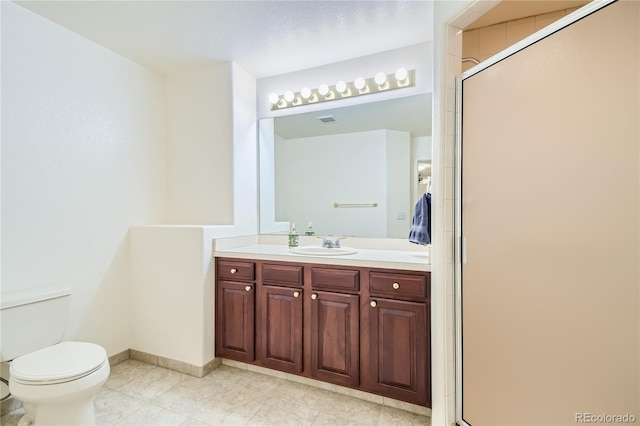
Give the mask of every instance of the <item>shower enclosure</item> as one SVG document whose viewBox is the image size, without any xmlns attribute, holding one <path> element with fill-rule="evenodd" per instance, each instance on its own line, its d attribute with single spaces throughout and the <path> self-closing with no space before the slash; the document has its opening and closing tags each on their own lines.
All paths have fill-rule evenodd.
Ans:
<svg viewBox="0 0 640 426">
<path fill-rule="evenodd" d="M 459 81 L 458 175 L 456 295 L 457 303 L 457 422 L 462 425 L 564 425 L 586 423 L 589 415 L 611 420 L 626 415 L 640 420 L 640 320 L 639 316 L 640 292 L 640 83 L 640 5 L 639 1 L 594 2 L 517 44 L 500 55 L 466 72 Z"/>
</svg>

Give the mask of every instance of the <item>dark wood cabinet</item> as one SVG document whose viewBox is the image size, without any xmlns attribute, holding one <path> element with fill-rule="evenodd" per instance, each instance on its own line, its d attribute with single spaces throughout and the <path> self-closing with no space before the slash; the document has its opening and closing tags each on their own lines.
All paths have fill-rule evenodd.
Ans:
<svg viewBox="0 0 640 426">
<path fill-rule="evenodd" d="M 305 263 L 216 258 L 216 356 L 228 358 L 349 387 L 428 407 L 431 403 L 430 362 L 430 310 L 429 306 L 430 274 L 425 272 Z"/>
<path fill-rule="evenodd" d="M 254 285 L 250 283 L 223 281 L 219 280 L 217 284 L 216 297 L 216 355 L 242 361 L 249 362 L 254 360 L 254 324 L 255 294 Z"/>
<path fill-rule="evenodd" d="M 291 373 L 301 373 L 303 369 L 303 306 L 302 288 L 303 284 L 303 269 L 301 265 L 285 263 L 259 262 L 257 269 L 258 284 L 257 323 L 257 362 L 264 367 L 272 368 Z"/>
<path fill-rule="evenodd" d="M 431 406 L 430 367 L 430 307 L 429 302 L 430 274 L 405 273 L 385 271 L 371 271 L 369 280 L 368 327 L 369 340 L 368 387 L 376 393 L 393 398 L 421 405 Z"/>
<path fill-rule="evenodd" d="M 422 405 L 430 405 L 429 368 L 429 354 L 428 311 L 426 303 L 422 303 L 376 298 L 370 302 L 369 325 L 370 344 L 369 375 L 371 381 L 370 386 L 373 391 L 390 397 Z"/>
<path fill-rule="evenodd" d="M 338 384 L 356 387 L 360 381 L 360 352 L 359 295 L 341 294 L 322 291 L 314 291 L 311 296 L 311 374 L 318 379 Z"/>
<path fill-rule="evenodd" d="M 263 366 L 277 369 L 285 372 L 298 373 L 303 372 L 303 315 L 301 289 L 262 285 L 259 290 L 259 301 L 258 305 L 259 319 L 259 326 L 257 338 L 258 343 L 258 358 Z"/>
</svg>

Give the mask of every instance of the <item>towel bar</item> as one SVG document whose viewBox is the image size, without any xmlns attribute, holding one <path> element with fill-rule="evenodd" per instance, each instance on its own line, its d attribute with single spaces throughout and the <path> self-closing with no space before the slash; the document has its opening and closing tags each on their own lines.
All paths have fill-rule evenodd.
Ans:
<svg viewBox="0 0 640 426">
<path fill-rule="evenodd" d="M 378 206 L 378 202 L 368 203 L 342 203 L 334 202 L 333 206 L 335 207 L 333 208 L 352 207 L 374 207 L 374 208 Z"/>
</svg>

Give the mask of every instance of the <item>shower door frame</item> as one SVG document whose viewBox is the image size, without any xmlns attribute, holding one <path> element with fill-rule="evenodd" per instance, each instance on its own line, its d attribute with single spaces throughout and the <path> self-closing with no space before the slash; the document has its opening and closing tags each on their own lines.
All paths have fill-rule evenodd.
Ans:
<svg viewBox="0 0 640 426">
<path fill-rule="evenodd" d="M 455 99 L 455 141 L 454 224 L 454 259 L 455 357 L 455 416 L 456 424 L 462 426 L 473 426 L 462 419 L 463 399 L 463 383 L 462 376 L 463 372 L 462 357 L 462 264 L 466 261 L 465 242 L 462 233 L 462 103 L 463 81 L 472 76 L 479 73 L 506 58 L 528 47 L 562 29 L 613 3 L 618 0 L 595 0 L 588 4 L 533 34 L 484 61 L 456 77 Z"/>
</svg>

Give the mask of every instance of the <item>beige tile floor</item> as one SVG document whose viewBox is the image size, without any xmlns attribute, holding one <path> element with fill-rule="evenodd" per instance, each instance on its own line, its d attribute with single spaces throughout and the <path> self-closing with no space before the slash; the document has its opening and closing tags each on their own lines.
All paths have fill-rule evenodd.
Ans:
<svg viewBox="0 0 640 426">
<path fill-rule="evenodd" d="M 108 381 L 95 400 L 97 425 L 341 425 L 417 425 L 430 426 L 430 418 L 306 385 L 224 365 L 216 369 L 204 378 L 198 378 L 134 360 L 128 360 L 113 367 Z M 23 412 L 21 408 L 1 417 L 0 425 L 15 426 Z"/>
</svg>

